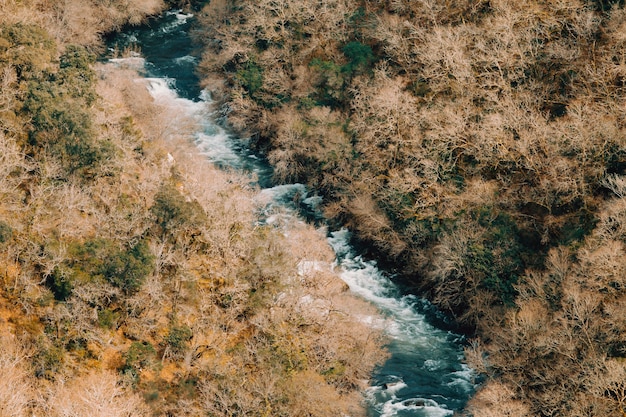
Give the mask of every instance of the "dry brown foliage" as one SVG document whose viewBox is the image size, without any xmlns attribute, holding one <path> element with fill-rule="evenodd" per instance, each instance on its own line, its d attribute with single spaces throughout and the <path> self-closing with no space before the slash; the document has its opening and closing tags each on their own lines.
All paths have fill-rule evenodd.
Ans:
<svg viewBox="0 0 626 417">
<path fill-rule="evenodd" d="M 0 23 L 30 23 L 44 28 L 62 45 L 71 43 L 97 47 L 102 35 L 117 29 L 127 23 L 135 25 L 145 21 L 146 17 L 157 14 L 163 10 L 165 6 L 163 0 L 145 0 L 132 2 L 123 0 L 106 2 L 88 1 L 57 0 L 53 1 L 41 0 L 16 1 L 12 0 L 3 0 L 0 4 L 0 8 L 3 12 L 0 18 Z"/>
<path fill-rule="evenodd" d="M 511 394 L 512 398 L 527 402 L 533 415 L 621 415 L 624 411 L 624 399 L 619 375 L 625 371 L 623 360 L 623 335 L 626 328 L 622 316 L 623 295 L 622 286 L 624 246 L 622 241 L 606 236 L 600 226 L 575 253 L 562 247 L 550 251 L 544 272 L 529 272 L 520 286 L 516 309 L 510 312 L 502 325 L 485 328 L 485 336 L 490 342 L 480 350 L 489 353 L 481 367 L 489 374 L 510 385 L 520 387 Z M 492 410 L 490 405 L 482 403 L 482 391 L 471 404 L 478 410 Z M 608 204 L 601 213 L 619 203 L 621 198 Z M 480 351 L 469 357 L 481 358 Z M 572 399 L 571 392 L 575 392 L 579 395 Z M 490 392 L 489 384 L 483 390 Z"/>
<path fill-rule="evenodd" d="M 3 382 L 0 391 L 0 411 L 3 415 L 20 417 L 29 415 L 28 411 L 30 402 L 33 395 L 33 389 L 27 376 L 27 372 L 28 366 L 26 362 L 26 355 L 19 347 L 14 337 L 3 337 L 0 340 L 0 374 L 2 374 Z"/>
<path fill-rule="evenodd" d="M 98 371 L 85 376 L 80 376 L 68 382 L 60 381 L 53 387 L 42 405 L 44 415 L 57 417 L 76 417 L 89 415 L 96 417 L 141 417 L 150 415 L 149 410 L 140 396 L 132 392 L 127 388 L 120 387 L 118 383 L 118 377 L 113 371 Z"/>
<path fill-rule="evenodd" d="M 65 168 L 56 158 L 27 155 L 28 115 L 21 110 L 23 96 L 11 65 L 5 65 L 0 96 L 0 264 L 0 371 L 6 383 L 0 391 L 0 414 L 56 416 L 113 415 L 232 415 L 234 408 L 258 415 L 275 412 L 284 415 L 359 414 L 360 393 L 374 365 L 384 357 L 379 333 L 360 322 L 360 316 L 376 314 L 368 305 L 345 294 L 346 287 L 330 269 L 333 254 L 321 232 L 303 224 L 290 225 L 289 238 L 278 227 L 256 225 L 258 207 L 250 178 L 221 171 L 207 163 L 191 143 L 196 121 L 182 110 L 153 99 L 129 62 L 129 66 L 97 65 L 97 99 L 84 113 L 94 124 L 94 143 L 107 142 L 113 151 L 89 178 L 63 175 Z M 93 4 L 39 2 L 40 10 L 29 15 L 21 3 L 5 3 L 12 16 L 3 16 L 8 24 L 23 20 L 44 26 L 63 47 L 69 37 L 74 42 L 93 44 L 101 33 L 159 10 L 160 2 Z M 146 264 L 137 286 L 123 287 L 117 279 L 132 262 Z M 325 264 L 324 272 L 300 267 L 308 262 Z M 311 389 L 305 399 L 299 390 L 306 382 Z M 102 265 L 117 268 L 113 276 Z"/>
<path fill-rule="evenodd" d="M 221 96 L 236 128 L 252 132 L 277 169 L 277 181 L 305 181 L 325 193 L 326 213 L 350 227 L 427 291 L 437 304 L 477 330 L 487 359 L 476 362 L 491 378 L 469 407 L 474 415 L 624 415 L 619 377 L 624 355 L 622 305 L 625 231 L 624 139 L 625 9 L 621 2 L 589 1 L 407 1 L 345 2 L 340 5 L 345 21 L 318 13 L 306 17 L 318 4 L 240 1 L 222 2 L 220 20 L 212 20 L 203 42 L 210 47 L 201 67 L 208 77 L 225 79 Z M 345 48 L 352 41 L 371 48 L 374 59 L 355 71 Z M 223 24 L 229 11 L 240 18 L 239 24 Z M 316 116 L 316 111 L 341 126 L 340 131 Z"/>
</svg>

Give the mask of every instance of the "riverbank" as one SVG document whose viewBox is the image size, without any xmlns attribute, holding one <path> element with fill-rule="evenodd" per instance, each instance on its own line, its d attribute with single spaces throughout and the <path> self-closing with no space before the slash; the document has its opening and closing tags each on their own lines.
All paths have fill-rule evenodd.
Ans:
<svg viewBox="0 0 626 417">
<path fill-rule="evenodd" d="M 473 389 L 473 376 L 462 363 L 461 338 L 431 325 L 421 313 L 425 300 L 402 294 L 390 280 L 386 271 L 379 269 L 374 261 L 364 259 L 347 240 L 352 235 L 345 230 L 331 232 L 333 238 L 329 239 L 337 255 L 337 269 L 352 291 L 375 305 L 385 317 L 387 344 L 390 356 L 372 376 L 372 386 L 367 389 L 368 416 L 392 416 L 398 413 L 418 416 L 448 414 L 462 409 Z M 194 65 L 193 44 L 188 34 L 194 30 L 194 16 L 173 9 L 159 19 L 144 27 L 127 30 L 111 40 L 111 50 L 122 50 L 135 45 L 140 47 L 147 61 L 143 65 L 146 77 L 158 77 L 150 79 L 150 89 L 157 102 L 180 112 L 201 113 L 204 108 L 199 102 L 214 109 L 211 96 L 188 81 L 193 78 Z M 262 189 L 260 195 L 268 208 L 283 207 L 286 211 L 280 217 L 300 215 L 320 227 L 326 223 L 317 208 L 322 201 L 318 195 L 309 195 L 309 190 L 302 184 L 283 184 L 272 186 L 273 171 L 265 160 L 247 148 L 248 139 L 237 136 L 225 126 L 217 125 L 219 113 L 197 114 L 202 129 L 195 134 L 195 144 L 209 160 L 223 169 L 250 173 Z M 260 222 L 273 222 L 274 217 L 263 209 Z"/>
<path fill-rule="evenodd" d="M 367 3 L 345 0 L 319 3 L 307 1 L 212 1 L 200 16 L 203 27 L 195 36 L 206 49 L 199 67 L 207 86 L 220 101 L 230 123 L 265 154 L 274 167 L 276 182 L 304 182 L 323 196 L 325 215 L 339 225 L 347 225 L 377 258 L 384 258 L 417 293 L 424 294 L 478 339 L 467 352 L 475 367 L 485 373 L 487 382 L 470 407 L 478 415 L 616 415 L 624 412 L 617 375 L 624 371 L 624 325 L 612 320 L 622 299 L 620 275 L 624 262 L 621 210 L 626 149 L 622 111 L 624 97 L 622 56 L 623 2 L 562 2 L 462 1 L 453 3 L 400 1 Z"/>
<path fill-rule="evenodd" d="M 188 141 L 198 122 L 191 114 L 156 103 L 148 88 L 160 85 L 156 80 L 141 81 L 134 70 L 124 68 L 125 63 L 95 64 L 93 54 L 98 33 L 162 9 L 146 1 L 131 11 L 112 1 L 110 11 L 126 17 L 110 21 L 95 2 L 45 8 L 49 2 L 4 2 L 0 26 L 0 61 L 3 85 L 0 112 L 0 156 L 3 173 L 0 184 L 0 372 L 5 380 L 0 390 L 0 408 L 12 416 L 43 415 L 137 416 L 152 415 L 230 415 L 234 412 L 259 415 L 363 415 L 361 392 L 375 365 L 385 357 L 380 332 L 363 322 L 375 313 L 369 305 L 350 296 L 329 265 L 334 259 L 325 237 L 311 227 L 294 221 L 287 233 L 275 225 L 258 225 L 256 191 L 247 176 L 224 172 L 210 165 Z M 65 44 L 76 30 L 85 31 L 73 41 L 86 44 Z M 43 26 L 49 9 L 58 14 Z M 320 267 L 305 268 L 310 262 Z"/>
</svg>

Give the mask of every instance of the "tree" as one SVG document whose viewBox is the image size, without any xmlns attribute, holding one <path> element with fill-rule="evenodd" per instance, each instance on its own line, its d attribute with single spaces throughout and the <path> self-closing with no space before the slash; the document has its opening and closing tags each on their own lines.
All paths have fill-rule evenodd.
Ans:
<svg viewBox="0 0 626 417">
<path fill-rule="evenodd" d="M 18 345 L 18 341 L 14 338 L 1 337 L 0 340 L 0 373 L 4 381 L 0 385 L 0 413 L 8 416 L 23 417 L 29 415 L 30 411 L 30 403 L 34 396 L 33 387 L 31 382 L 28 377 L 27 355 L 22 351 Z"/>
<path fill-rule="evenodd" d="M 46 399 L 46 404 L 41 404 L 42 409 L 49 410 L 46 415 L 52 417 L 78 417 L 87 415 L 97 417 L 139 417 L 148 416 L 149 412 L 143 400 L 136 394 L 130 392 L 125 388 L 119 385 L 115 373 L 108 371 L 96 371 L 89 374 L 77 377 L 69 381 L 59 381 L 53 388 Z"/>
</svg>

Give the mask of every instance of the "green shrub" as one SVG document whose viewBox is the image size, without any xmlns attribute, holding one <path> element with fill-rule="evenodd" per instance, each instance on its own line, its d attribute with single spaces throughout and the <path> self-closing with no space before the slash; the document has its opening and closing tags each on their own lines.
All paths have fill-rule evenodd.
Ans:
<svg viewBox="0 0 626 417">
<path fill-rule="evenodd" d="M 75 253 L 78 259 L 78 267 L 92 277 L 100 276 L 113 285 L 121 289 L 127 294 L 135 293 L 141 286 L 154 267 L 154 256 L 150 253 L 149 248 L 144 240 L 127 249 L 121 249 L 118 245 L 111 241 L 103 239 L 95 239 L 77 247 Z"/>
<path fill-rule="evenodd" d="M 50 35 L 38 26 L 22 23 L 18 23 L 13 25 L 0 25 L 0 64 L 9 65 L 14 66 L 19 81 L 28 80 L 42 75 L 45 70 L 50 66 L 54 59 L 56 54 L 56 47 L 55 43 Z"/>
<path fill-rule="evenodd" d="M 514 286 L 517 282 L 517 275 L 513 275 L 512 271 L 501 272 L 499 267 L 496 263 L 498 260 L 492 249 L 486 242 L 472 242 L 467 249 L 466 265 L 471 274 L 478 277 L 480 282 L 480 287 L 489 290 L 493 293 L 505 304 L 512 305 L 515 298 L 516 293 Z"/>
<path fill-rule="evenodd" d="M 517 294 L 515 287 L 524 268 L 524 255 L 529 249 L 524 247 L 519 236 L 519 231 L 515 222 L 509 215 L 491 207 L 484 207 L 472 211 L 470 215 L 480 226 L 484 227 L 486 231 L 479 241 L 473 241 L 468 246 L 467 268 L 480 279 L 480 287 L 489 290 L 499 298 L 500 302 L 506 305 L 512 305 Z"/>
<path fill-rule="evenodd" d="M 50 380 L 54 380 L 63 366 L 65 359 L 65 353 L 63 349 L 55 346 L 44 346 L 44 342 L 39 342 L 39 347 L 32 360 L 33 367 L 36 378 L 42 378 Z"/>
<path fill-rule="evenodd" d="M 303 97 L 299 99 L 298 105 L 298 109 L 301 110 L 309 110 L 313 108 L 316 104 L 315 100 L 310 97 L 306 96 L 308 97 Z"/>
<path fill-rule="evenodd" d="M 65 301 L 71 296 L 74 286 L 74 278 L 71 270 L 63 266 L 56 266 L 48 279 L 48 284 L 56 300 L 61 301 Z"/>
<path fill-rule="evenodd" d="M 342 49 L 342 51 L 349 60 L 348 64 L 347 64 L 342 67 L 342 71 L 351 77 L 355 74 L 363 73 L 371 69 L 371 66 L 375 59 L 373 52 L 370 46 L 359 42 L 354 41 L 345 45 Z"/>
<path fill-rule="evenodd" d="M 9 241 L 12 238 L 13 234 L 13 230 L 9 225 L 9 224 L 4 221 L 0 220 L 0 243 L 4 243 Z"/>
<path fill-rule="evenodd" d="M 113 153 L 113 146 L 108 142 L 98 143 L 90 114 L 79 104 L 62 100 L 55 90 L 57 86 L 50 82 L 32 82 L 30 86 L 25 107 L 31 118 L 32 128 L 30 138 L 31 145 L 60 161 L 62 165 L 69 174 L 76 173 L 83 174 L 87 177 L 91 176 L 98 164 L 112 157 Z"/>
<path fill-rule="evenodd" d="M 189 342 L 192 338 L 193 334 L 191 330 L 188 326 L 182 325 L 173 325 L 170 329 L 168 334 L 165 339 L 165 342 L 175 356 L 179 356 L 183 354 L 188 348 Z"/>
<path fill-rule="evenodd" d="M 316 90 L 314 97 L 317 101 L 319 105 L 329 106 L 335 108 L 341 106 L 346 97 L 344 93 L 346 80 L 344 71 L 342 66 L 330 61 L 324 61 L 316 58 L 310 62 L 310 66 L 317 72 L 319 76 L 315 84 Z"/>
<path fill-rule="evenodd" d="M 335 361 L 330 367 L 326 369 L 321 371 L 320 373 L 328 383 L 333 384 L 337 383 L 337 381 L 341 380 L 344 376 L 346 372 L 346 365 L 339 361 Z"/>
<path fill-rule="evenodd" d="M 366 73 L 370 70 L 375 58 L 371 47 L 360 42 L 353 41 L 345 45 L 342 49 L 342 51 L 348 60 L 347 64 L 341 65 L 331 61 L 327 61 L 316 58 L 312 60 L 309 65 L 312 68 L 318 73 L 318 78 L 315 83 L 316 91 L 314 97 L 317 101 L 319 105 L 330 106 L 334 108 L 340 107 L 346 104 L 349 99 L 345 92 L 347 83 L 353 76 Z"/>
<path fill-rule="evenodd" d="M 110 309 L 106 308 L 98 311 L 98 325 L 104 328 L 113 329 L 117 328 L 117 324 L 119 319 L 119 313 Z"/>
<path fill-rule="evenodd" d="M 163 233 L 176 231 L 178 229 L 188 227 L 196 227 L 204 221 L 204 211 L 197 201 L 188 202 L 176 187 L 170 184 L 165 184 L 159 190 L 155 196 L 154 203 L 150 210 L 156 218 L 156 222 L 160 227 Z"/>
<path fill-rule="evenodd" d="M 121 370 L 123 373 L 131 377 L 134 383 L 139 382 L 139 376 L 142 369 L 154 369 L 158 367 L 157 353 L 153 345 L 148 342 L 133 342 L 124 356 L 124 364 Z"/>
<path fill-rule="evenodd" d="M 84 141 L 91 139 L 93 131 L 89 114 L 85 112 L 83 105 L 67 99 L 62 87 L 53 80 L 46 79 L 33 81 L 29 83 L 24 109 L 31 117 L 32 130 L 31 141 L 33 145 L 46 146 L 45 139 L 50 138 L 56 141 L 62 140 L 59 136 L 72 136 L 72 139 Z"/>
<path fill-rule="evenodd" d="M 69 298 L 75 286 L 82 282 L 106 281 L 122 290 L 127 295 L 138 291 L 148 275 L 154 270 L 154 257 L 151 253 L 147 244 L 143 240 L 128 249 L 121 248 L 116 243 L 105 239 L 95 239 L 82 243 L 73 243 L 69 248 L 70 258 L 54 269 L 47 282 L 56 299 L 62 301 Z M 105 323 L 107 321 L 106 317 L 102 317 Z"/>
<path fill-rule="evenodd" d="M 25 116 L 31 120 L 30 143 L 36 153 L 44 152 L 60 161 L 62 165 L 69 174 L 77 173 L 86 177 L 93 177 L 100 163 L 112 157 L 114 148 L 109 141 L 98 141 L 89 108 L 96 98 L 95 87 L 95 73 L 90 66 L 94 59 L 82 46 L 68 46 L 66 53 L 60 57 L 60 67 L 58 71 L 34 78 L 29 81 L 23 109 Z"/>
<path fill-rule="evenodd" d="M 139 369 L 152 366 L 156 357 L 156 351 L 150 342 L 133 342 L 131 345 L 124 358 L 126 367 L 131 367 Z"/>
<path fill-rule="evenodd" d="M 252 61 L 248 61 L 245 67 L 237 71 L 235 78 L 238 84 L 246 90 L 250 96 L 254 96 L 256 92 L 260 90 L 263 84 L 263 71 L 261 67 Z"/>
<path fill-rule="evenodd" d="M 149 250 L 148 245 L 142 241 L 127 250 L 114 250 L 106 255 L 103 265 L 102 272 L 105 279 L 115 286 L 123 290 L 126 294 L 130 294 L 139 290 L 145 279 L 154 270 L 154 257 Z"/>
<path fill-rule="evenodd" d="M 89 53 L 84 47 L 77 45 L 68 45 L 66 51 L 60 58 L 60 69 L 56 75 L 57 82 L 63 89 L 64 93 L 74 98 L 81 99 L 88 105 L 92 104 L 96 97 L 95 89 L 96 73 L 90 66 L 95 63 L 95 55 Z"/>
</svg>

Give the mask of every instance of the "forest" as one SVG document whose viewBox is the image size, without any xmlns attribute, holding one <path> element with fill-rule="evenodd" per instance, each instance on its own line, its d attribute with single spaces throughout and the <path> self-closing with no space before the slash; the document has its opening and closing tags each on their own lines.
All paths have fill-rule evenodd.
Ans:
<svg viewBox="0 0 626 417">
<path fill-rule="evenodd" d="M 192 35 L 202 53 L 198 71 L 232 129 L 252 139 L 252 145 L 274 165 L 276 182 L 303 182 L 324 197 L 324 213 L 332 225 L 346 226 L 414 292 L 428 298 L 467 334 L 466 359 L 483 381 L 462 414 L 479 417 L 626 416 L 626 120 L 626 11 L 623 0 L 252 0 L 212 0 L 196 3 L 198 24 Z M 375 313 L 369 305 L 351 296 L 330 267 L 334 256 L 321 232 L 306 224 L 294 224 L 290 233 L 256 223 L 255 188 L 246 177 L 215 169 L 189 145 L 194 119 L 167 123 L 168 110 L 157 106 L 132 69 L 97 63 L 105 34 L 140 23 L 170 7 L 189 7 L 189 1 L 0 0 L 0 376 L 0 414 L 12 416 L 323 416 L 363 414 L 360 393 L 375 366 L 385 358 L 383 335 L 358 319 Z M 301 261 L 321 261 L 329 268 L 302 273 Z"/>
<path fill-rule="evenodd" d="M 104 52 L 103 37 L 128 25 L 137 25 L 171 7 L 186 7 L 185 2 L 106 0 L 0 0 L 0 377 L 0 415 L 14 417 L 39 416 L 51 417 L 230 416 L 295 416 L 364 415 L 360 394 L 376 365 L 386 358 L 381 332 L 365 324 L 362 318 L 378 314 L 370 305 L 352 296 L 331 266 L 335 258 L 323 232 L 301 222 L 290 223 L 288 235 L 278 226 L 258 223 L 257 189 L 248 177 L 219 170 L 202 157 L 189 138 L 197 121 L 158 105 L 134 69 L 97 62 L 96 57 Z M 306 271 L 301 264 L 313 261 L 320 267 Z"/>
<path fill-rule="evenodd" d="M 218 99 L 233 128 L 253 139 L 253 147 L 267 155 L 275 168 L 276 181 L 304 182 L 324 196 L 326 217 L 335 224 L 349 226 L 365 244 L 419 294 L 425 295 L 471 336 L 465 356 L 485 380 L 465 411 L 472 416 L 626 416 L 626 262 L 626 120 L 626 11 L 622 0 L 418 0 L 210 0 L 199 16 L 201 26 L 193 36 L 205 48 L 199 68 L 204 84 Z"/>
</svg>

